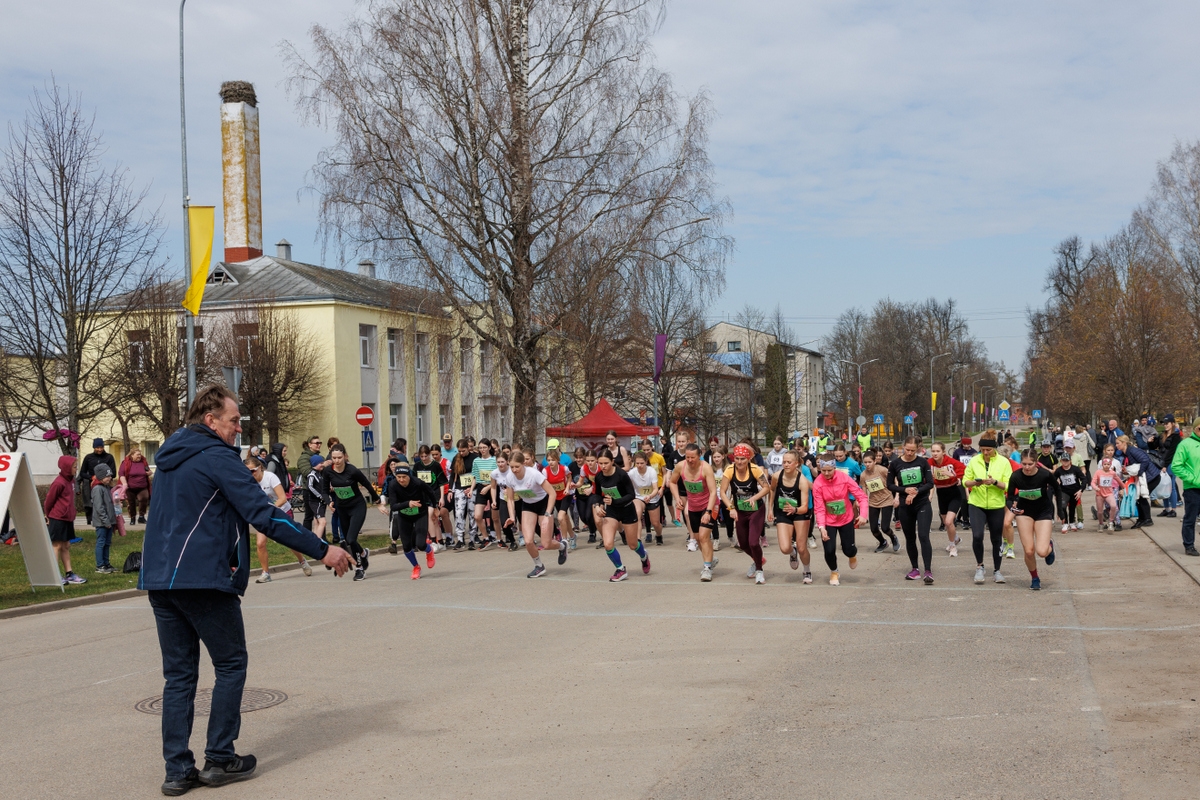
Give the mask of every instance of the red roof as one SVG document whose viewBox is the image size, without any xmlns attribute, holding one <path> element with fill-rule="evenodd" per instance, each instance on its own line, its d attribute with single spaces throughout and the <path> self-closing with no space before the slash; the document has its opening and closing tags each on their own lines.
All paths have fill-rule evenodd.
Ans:
<svg viewBox="0 0 1200 800">
<path fill-rule="evenodd" d="M 659 431 L 655 426 L 633 424 L 619 416 L 606 399 L 601 398 L 594 408 L 581 419 L 569 425 L 546 428 L 547 437 L 572 438 L 599 438 L 613 430 L 618 437 L 628 437 L 637 436 L 642 437 L 659 435 Z"/>
</svg>

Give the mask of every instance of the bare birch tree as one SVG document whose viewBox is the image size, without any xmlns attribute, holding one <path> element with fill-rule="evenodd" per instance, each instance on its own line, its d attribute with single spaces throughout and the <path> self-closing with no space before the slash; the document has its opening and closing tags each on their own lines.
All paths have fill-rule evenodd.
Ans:
<svg viewBox="0 0 1200 800">
<path fill-rule="evenodd" d="M 576 282 L 583 273 L 630 282 L 635 272 L 672 264 L 719 276 L 730 243 L 720 233 L 727 204 L 716 196 L 705 149 L 711 109 L 706 97 L 679 98 L 668 75 L 655 68 L 648 39 L 662 20 L 662 0 L 375 0 L 341 32 L 314 27 L 311 55 L 286 45 L 294 89 L 311 120 L 333 126 L 337 143 L 322 154 L 314 170 L 325 230 L 346 244 L 391 260 L 396 276 L 421 276 L 447 297 L 450 308 L 481 342 L 492 344 L 512 372 L 514 435 L 521 440 L 534 441 L 539 343 L 572 310 L 546 288 Z"/>
</svg>

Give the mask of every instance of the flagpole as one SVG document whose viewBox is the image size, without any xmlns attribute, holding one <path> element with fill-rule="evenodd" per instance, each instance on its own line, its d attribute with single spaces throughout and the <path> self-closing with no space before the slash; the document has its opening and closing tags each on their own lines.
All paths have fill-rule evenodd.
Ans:
<svg viewBox="0 0 1200 800">
<path fill-rule="evenodd" d="M 179 12 L 179 63 L 180 85 L 182 185 L 184 227 L 183 225 L 184 247 L 184 286 L 185 292 L 191 281 L 190 226 L 186 130 L 186 116 L 184 82 L 184 6 L 187 0 L 181 0 Z M 189 407 L 194 399 L 197 390 L 196 383 L 194 316 L 190 310 L 185 310 L 186 339 L 187 403 Z"/>
</svg>

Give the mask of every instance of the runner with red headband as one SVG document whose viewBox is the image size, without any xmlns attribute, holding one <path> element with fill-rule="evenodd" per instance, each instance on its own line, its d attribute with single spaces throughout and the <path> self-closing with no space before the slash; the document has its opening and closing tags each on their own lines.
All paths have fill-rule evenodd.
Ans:
<svg viewBox="0 0 1200 800">
<path fill-rule="evenodd" d="M 735 524 L 740 548 L 754 560 L 746 577 L 755 579 L 756 584 L 765 584 L 763 549 L 761 544 L 765 525 L 766 512 L 763 502 L 771 490 L 764 470 L 751 463 L 755 451 L 748 445 L 739 443 L 733 450 L 733 464 L 724 471 L 721 492 L 721 499 Z"/>
<path fill-rule="evenodd" d="M 712 580 L 712 571 L 718 562 L 713 553 L 712 533 L 715 527 L 715 511 L 717 504 L 716 480 L 710 465 L 700 459 L 700 447 L 693 442 L 686 445 L 684 461 L 675 467 L 672 474 L 671 490 L 675 497 L 675 509 L 676 519 L 682 519 L 685 501 L 687 506 L 686 524 L 689 532 L 698 543 L 704 562 L 700 580 L 707 582 Z"/>
</svg>

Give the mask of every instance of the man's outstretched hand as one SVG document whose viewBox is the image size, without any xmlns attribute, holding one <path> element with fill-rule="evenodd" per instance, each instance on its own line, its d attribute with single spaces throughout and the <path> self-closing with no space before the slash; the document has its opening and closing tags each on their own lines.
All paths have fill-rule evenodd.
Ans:
<svg viewBox="0 0 1200 800">
<path fill-rule="evenodd" d="M 341 577 L 351 566 L 357 566 L 355 561 L 342 547 L 330 546 L 322 562 L 326 567 L 332 569 L 336 577 Z"/>
</svg>

